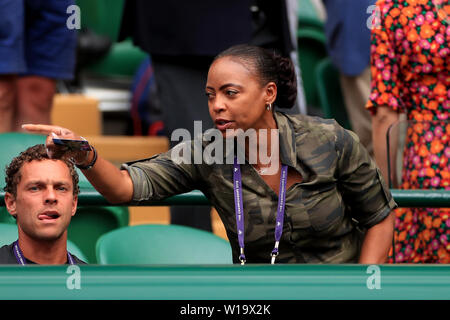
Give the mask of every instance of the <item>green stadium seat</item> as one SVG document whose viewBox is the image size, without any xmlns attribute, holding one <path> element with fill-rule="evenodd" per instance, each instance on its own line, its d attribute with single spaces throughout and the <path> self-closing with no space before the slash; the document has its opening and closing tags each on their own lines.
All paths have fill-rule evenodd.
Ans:
<svg viewBox="0 0 450 320">
<path fill-rule="evenodd" d="M 121 42 L 117 42 L 113 44 L 110 51 L 103 59 L 88 66 L 89 71 L 99 76 L 112 77 L 133 77 L 136 71 L 142 62 L 148 55 L 133 44 L 130 38 Z"/>
<path fill-rule="evenodd" d="M 323 29 L 324 22 L 320 18 L 315 6 L 310 0 L 298 0 L 298 11 L 297 15 L 298 19 L 298 29 L 302 29 L 305 27 L 311 27 L 321 29 Z"/>
<path fill-rule="evenodd" d="M 316 83 L 314 80 L 315 69 L 319 62 L 328 55 L 326 48 L 326 38 L 323 30 L 315 28 L 306 28 L 299 28 L 297 33 L 299 66 L 301 70 L 303 84 L 305 91 L 305 96 L 308 107 L 319 108 L 319 102 Z"/>
<path fill-rule="evenodd" d="M 128 225 L 129 219 L 129 212 L 128 207 L 104 206 L 79 206 L 75 215 L 72 219 L 68 231 L 68 238 L 78 246 L 83 252 L 90 262 L 95 263 L 96 259 L 95 250 L 95 245 L 99 237 L 103 234 L 114 229 L 123 227 Z M 45 136 L 26 133 L 2 133 L 0 136 L 0 147 L 3 151 L 0 155 L 0 165 L 2 169 L 0 173 L 0 188 L 2 192 L 5 185 L 5 169 L 12 159 L 27 148 L 33 145 L 41 143 L 45 143 Z M 95 190 L 85 176 L 77 169 L 79 177 L 79 182 L 80 192 Z M 10 216 L 3 203 L 0 209 L 0 222 L 14 224 L 16 223 L 15 219 Z"/>
<path fill-rule="evenodd" d="M 118 36 L 121 18 L 125 0 L 76 0 L 76 4 L 80 7 L 81 17 L 81 24 L 83 28 L 88 28 L 101 35 L 106 35 L 114 42 L 117 40 Z"/>
<path fill-rule="evenodd" d="M 11 244 L 13 242 L 18 239 L 18 230 L 16 225 L 10 224 L 0 223 L 0 247 Z M 85 262 L 88 263 L 89 261 L 82 251 L 72 242 L 69 239 L 67 243 L 67 248 L 69 252 Z"/>
<path fill-rule="evenodd" d="M 189 227 L 177 225 L 166 225 L 148 224 L 142 225 L 130 226 L 115 230 L 103 235 L 99 240 L 96 247 L 97 257 L 98 263 L 103 264 L 232 264 L 232 256 L 230 244 L 225 240 L 212 233 Z"/>
<path fill-rule="evenodd" d="M 99 238 L 104 234 L 111 231 L 128 225 L 129 215 L 128 207 L 102 206 L 80 206 L 71 221 L 68 231 L 68 238 L 78 245 L 92 263 L 96 263 L 96 255 L 95 246 Z"/>
<path fill-rule="evenodd" d="M 2 206 L 1 208 L 0 206 L 0 223 L 13 224 L 17 223 L 16 222 L 14 218 L 7 212 L 6 207 Z"/>
<path fill-rule="evenodd" d="M 352 129 L 350 124 L 342 94 L 339 78 L 339 72 L 332 64 L 330 58 L 325 58 L 316 66 L 315 78 L 321 110 L 323 111 L 325 118 L 333 118 L 342 126 L 347 129 Z"/>
<path fill-rule="evenodd" d="M 82 28 L 86 28 L 100 35 L 107 36 L 112 42 L 112 46 L 107 55 L 98 61 L 87 66 L 86 70 L 98 76 L 115 77 L 132 77 L 141 63 L 148 55 L 139 48 L 133 44 L 131 39 L 119 42 L 117 40 L 118 38 L 124 5 L 124 0 L 77 0 L 76 2 L 80 9 L 82 16 L 81 22 Z"/>
<path fill-rule="evenodd" d="M 9 133 L 0 133 L 0 146 L 2 150 L 0 154 L 0 160 L 1 170 L 0 174 L 1 180 L 0 185 L 4 188 L 5 180 L 5 173 L 4 171 L 6 167 L 14 157 L 18 155 L 28 147 L 38 144 L 44 144 L 46 137 L 43 135 L 39 135 L 24 133 L 20 133 L 13 132 Z"/>
</svg>

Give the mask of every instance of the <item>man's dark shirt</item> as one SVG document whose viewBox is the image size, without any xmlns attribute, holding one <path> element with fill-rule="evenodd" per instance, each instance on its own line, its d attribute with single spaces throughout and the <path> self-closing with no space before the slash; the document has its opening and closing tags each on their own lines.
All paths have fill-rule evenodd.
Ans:
<svg viewBox="0 0 450 320">
<path fill-rule="evenodd" d="M 0 248 L 0 265 L 3 264 L 18 264 L 18 262 L 15 256 L 13 251 L 14 243 L 9 244 L 11 245 L 6 245 Z M 71 254 L 77 265 L 78 264 L 86 264 L 85 262 L 81 260 L 77 257 L 75 255 Z M 25 258 L 26 262 L 26 264 L 36 264 L 36 263 Z M 67 260 L 66 264 L 69 264 Z"/>
</svg>

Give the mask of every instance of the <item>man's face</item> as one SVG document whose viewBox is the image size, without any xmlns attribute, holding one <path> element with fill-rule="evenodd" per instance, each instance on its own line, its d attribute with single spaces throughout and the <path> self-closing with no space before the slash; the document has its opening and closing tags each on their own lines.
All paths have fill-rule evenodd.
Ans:
<svg viewBox="0 0 450 320">
<path fill-rule="evenodd" d="M 38 240 L 53 241 L 65 234 L 70 222 L 72 216 L 75 214 L 77 206 L 77 196 L 73 194 L 73 184 L 69 169 L 65 163 L 59 160 L 44 160 L 38 161 L 34 160 L 24 164 L 20 170 L 21 178 L 17 186 L 16 197 L 8 193 L 5 194 L 5 200 L 7 208 L 10 214 L 17 216 L 17 222 L 19 231 L 19 235 L 24 234 L 28 237 Z"/>
</svg>

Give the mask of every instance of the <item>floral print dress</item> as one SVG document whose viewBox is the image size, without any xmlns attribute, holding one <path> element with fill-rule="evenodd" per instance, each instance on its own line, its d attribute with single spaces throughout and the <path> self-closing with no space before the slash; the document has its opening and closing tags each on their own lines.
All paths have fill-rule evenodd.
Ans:
<svg viewBox="0 0 450 320">
<path fill-rule="evenodd" d="M 406 135 L 406 145 L 403 158 L 404 162 L 401 189 L 443 189 L 450 190 L 450 123 L 449 119 L 450 99 L 450 51 L 449 47 L 450 27 L 450 6 L 448 0 L 380 0 L 376 3 L 380 11 L 381 24 L 372 30 L 371 61 L 372 82 L 370 99 L 366 107 L 374 114 L 378 106 L 387 106 L 396 111 L 406 113 L 409 124 Z M 396 212 L 395 233 L 395 262 L 418 263 L 436 262 L 441 263 L 450 263 L 450 208 L 397 208 Z"/>
</svg>

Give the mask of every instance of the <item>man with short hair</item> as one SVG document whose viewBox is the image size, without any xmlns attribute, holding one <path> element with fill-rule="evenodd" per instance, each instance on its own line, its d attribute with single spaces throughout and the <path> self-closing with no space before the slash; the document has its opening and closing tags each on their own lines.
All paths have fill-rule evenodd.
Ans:
<svg viewBox="0 0 450 320">
<path fill-rule="evenodd" d="M 49 158 L 45 146 L 41 144 L 29 148 L 13 159 L 6 169 L 5 204 L 9 213 L 17 219 L 18 233 L 18 240 L 9 245 L 4 246 L 0 248 L 0 264 L 84 264 L 84 262 L 67 251 L 67 229 L 76 210 L 79 190 L 78 185 L 78 175 L 72 163 L 68 160 L 63 159 L 59 160 Z"/>
</svg>

